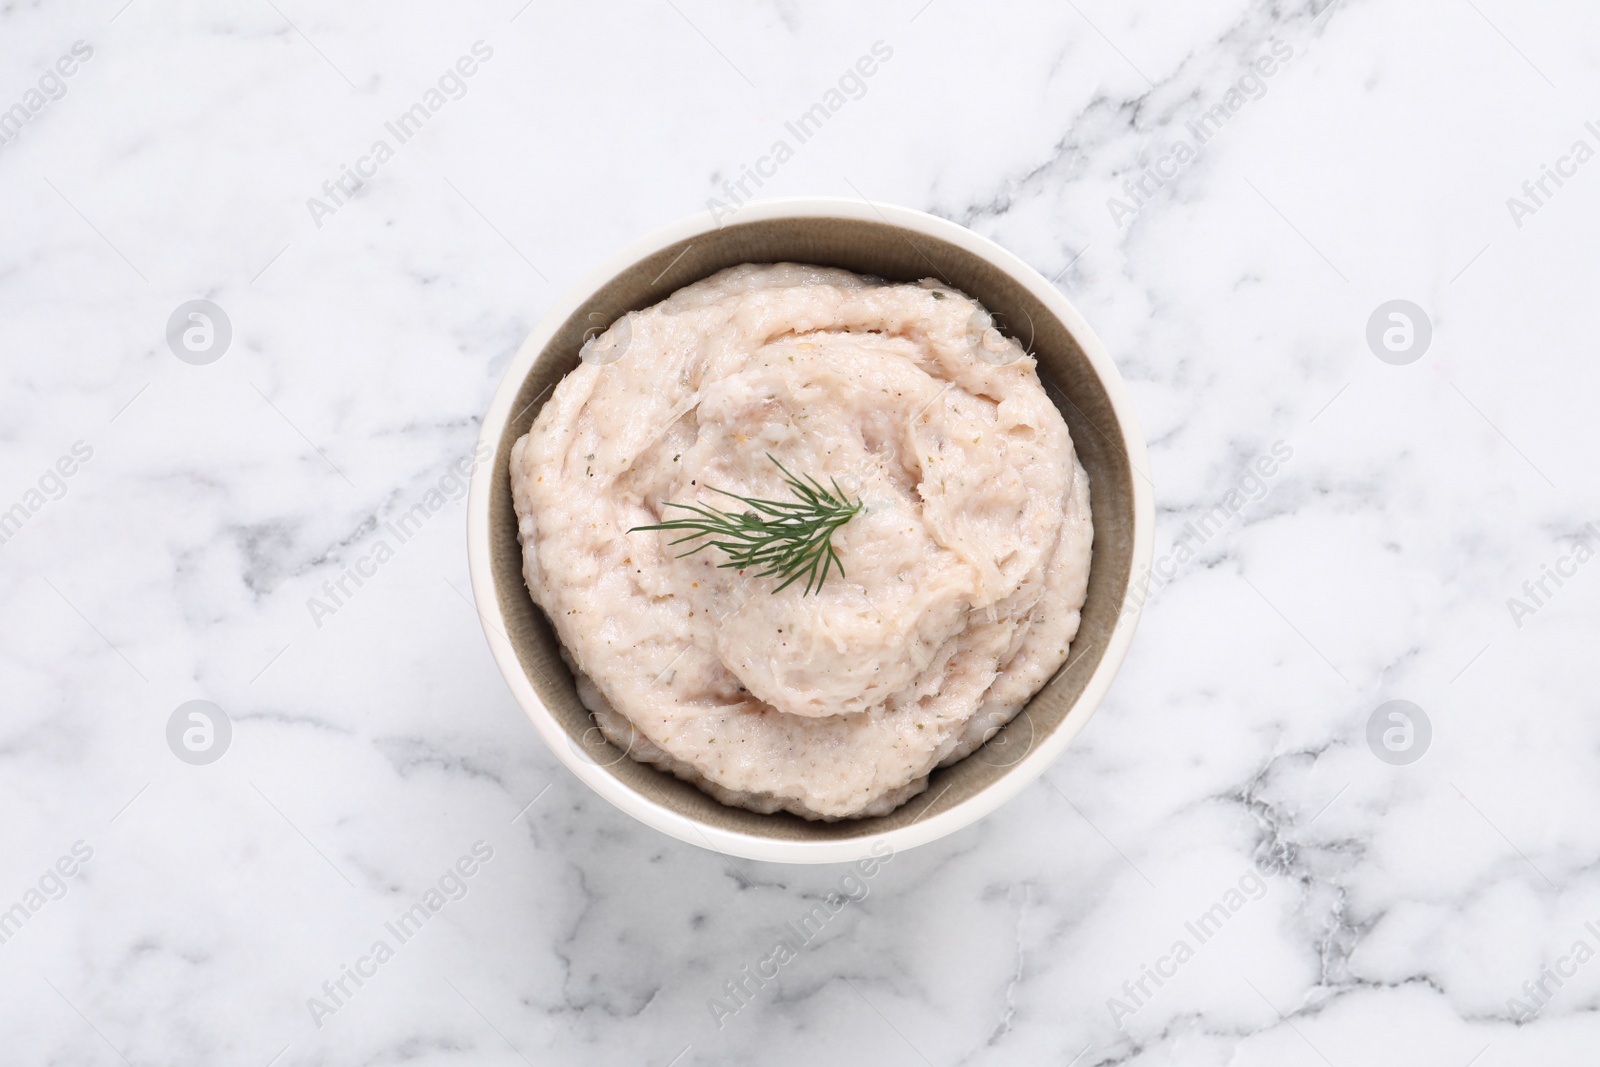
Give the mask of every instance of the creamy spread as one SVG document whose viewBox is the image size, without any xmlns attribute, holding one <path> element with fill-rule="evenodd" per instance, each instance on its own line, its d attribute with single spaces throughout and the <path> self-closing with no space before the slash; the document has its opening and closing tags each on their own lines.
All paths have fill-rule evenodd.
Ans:
<svg viewBox="0 0 1600 1067">
<path fill-rule="evenodd" d="M 1014 715 L 1065 663 L 1085 596 L 1093 537 L 1087 480 L 1062 417 L 1040 383 L 1033 360 L 971 298 L 934 280 L 895 285 L 836 269 L 794 264 L 745 264 L 688 286 L 654 307 L 628 314 L 585 345 L 583 361 L 558 386 L 512 454 L 510 474 L 528 589 L 555 626 L 585 705 L 606 737 L 634 757 L 688 780 L 729 805 L 827 820 L 885 814 L 926 788 L 929 772 L 967 756 Z M 813 591 L 725 567 L 721 549 L 669 544 L 681 533 L 630 530 L 683 516 L 669 501 L 739 512 L 745 507 L 713 490 L 768 500 L 794 499 L 774 459 L 790 471 L 837 485 L 863 508 L 831 538 L 843 569 Z"/>
</svg>

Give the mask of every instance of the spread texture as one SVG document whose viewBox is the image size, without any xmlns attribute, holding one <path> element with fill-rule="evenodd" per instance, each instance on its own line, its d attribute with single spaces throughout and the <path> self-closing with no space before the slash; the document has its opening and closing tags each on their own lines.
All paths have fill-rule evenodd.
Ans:
<svg viewBox="0 0 1600 1067">
<path fill-rule="evenodd" d="M 584 359 L 558 386 L 512 454 L 510 474 L 528 589 L 551 619 L 599 729 L 628 754 L 693 782 L 727 804 L 828 820 L 885 814 L 924 789 L 930 770 L 966 756 L 1016 713 L 1065 663 L 1085 596 L 1092 540 L 1088 485 L 1064 421 L 1038 378 L 1033 360 L 970 298 L 935 281 L 891 285 L 844 271 L 796 264 L 744 265 L 686 287 L 652 308 L 628 314 L 586 345 Z M 773 501 L 794 500 L 784 469 L 839 489 L 861 508 L 831 535 L 840 565 L 817 590 L 734 569 L 720 548 L 669 544 L 683 533 L 633 530 L 686 516 L 670 502 L 740 513 L 746 506 L 717 491 Z"/>
</svg>

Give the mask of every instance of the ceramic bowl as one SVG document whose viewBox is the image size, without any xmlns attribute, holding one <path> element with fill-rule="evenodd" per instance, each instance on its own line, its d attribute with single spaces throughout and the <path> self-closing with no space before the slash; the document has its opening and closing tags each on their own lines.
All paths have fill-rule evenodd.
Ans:
<svg viewBox="0 0 1600 1067">
<path fill-rule="evenodd" d="M 629 815 L 682 841 L 736 856 L 767 861 L 809 863 L 848 861 L 929 842 L 982 819 L 1037 778 L 1082 728 L 1106 693 L 1132 639 L 1152 554 L 1153 501 L 1146 452 L 1124 384 L 1107 352 L 1080 315 L 1053 285 L 1019 258 L 960 225 L 908 208 L 831 198 L 796 198 L 746 203 L 731 219 L 697 215 L 639 241 L 613 257 L 554 305 L 517 352 L 482 423 L 478 467 L 468 494 L 468 551 L 474 594 L 496 662 L 519 705 L 558 758 L 589 787 Z M 933 772 L 927 790 L 888 816 L 828 823 L 725 806 L 694 786 L 629 757 L 604 739 L 579 700 L 553 630 L 525 587 L 508 471 L 511 447 L 527 430 L 556 383 L 576 366 L 586 335 L 723 268 L 749 261 L 817 263 L 902 282 L 935 277 L 979 300 L 1037 360 L 1039 373 L 1070 428 L 1077 453 L 1090 478 L 1095 540 L 1086 603 L 1067 665 L 1012 721 L 966 760 Z"/>
</svg>

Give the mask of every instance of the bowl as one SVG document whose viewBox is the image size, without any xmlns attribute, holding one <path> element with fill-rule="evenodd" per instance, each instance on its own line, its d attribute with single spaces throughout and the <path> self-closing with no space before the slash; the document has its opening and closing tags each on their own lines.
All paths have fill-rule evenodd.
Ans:
<svg viewBox="0 0 1600 1067">
<path fill-rule="evenodd" d="M 1132 639 L 1152 556 L 1153 503 L 1147 455 L 1124 384 L 1102 344 L 1067 300 L 1042 275 L 996 244 L 955 223 L 913 209 L 846 199 L 811 197 L 752 201 L 720 221 L 708 212 L 680 222 L 626 247 L 555 303 L 517 352 L 484 418 L 477 455 L 491 457 L 473 472 L 468 500 L 468 554 L 474 595 L 495 660 L 516 700 L 555 755 L 591 789 L 631 816 L 677 839 L 725 854 L 764 861 L 803 863 L 845 862 L 920 845 L 961 829 L 990 813 L 1038 777 L 1083 727 L 1106 693 Z M 828 823 L 725 806 L 693 785 L 635 760 L 605 740 L 580 701 L 553 630 L 525 587 L 508 470 L 512 446 L 527 430 L 556 383 L 577 365 L 582 343 L 628 311 L 650 307 L 683 286 L 738 263 L 780 261 L 815 263 L 902 282 L 934 276 L 978 299 L 1035 357 L 1048 393 L 1060 408 L 1090 480 L 1095 532 L 1090 574 L 1081 627 L 1064 668 L 1015 718 L 968 758 L 932 773 L 927 790 L 887 816 Z"/>
</svg>

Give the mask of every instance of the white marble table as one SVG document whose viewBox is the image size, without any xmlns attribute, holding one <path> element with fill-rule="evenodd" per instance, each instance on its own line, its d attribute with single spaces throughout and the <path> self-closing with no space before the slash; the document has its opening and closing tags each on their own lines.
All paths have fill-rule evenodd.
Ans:
<svg viewBox="0 0 1600 1067">
<path fill-rule="evenodd" d="M 644 4 L 609 10 L 517 0 L 426 5 L 98 0 L 0 10 L 0 217 L 0 910 L 0 1057 L 6 1064 L 867 1064 L 1500 1065 L 1590 1063 L 1600 1030 L 1600 734 L 1594 670 L 1600 588 L 1595 350 L 1600 204 L 1600 10 L 1491 0 L 1145 3 Z M 500 683 L 468 597 L 457 476 L 509 354 L 559 292 L 641 232 L 749 195 L 864 196 L 930 210 L 994 237 L 1054 279 L 1100 331 L 1131 385 L 1151 447 L 1163 573 L 1128 663 L 1099 716 L 1045 779 L 979 826 L 895 858 L 768 986 L 734 1002 L 726 991 L 843 873 L 730 861 L 644 829 L 587 792 L 541 744 Z M 191 765 L 168 748 L 168 720 L 189 700 L 214 701 L 232 726 L 222 759 Z M 196 334 L 169 346 L 168 318 L 193 299 L 223 308 L 231 336 Z M 1369 719 L 1391 699 L 1422 708 L 1432 736 L 1383 719 L 1399 752 L 1368 743 Z M 1427 317 L 1378 322 L 1401 352 L 1368 346 L 1368 319 L 1395 299 Z M 426 520 L 390 528 L 419 502 Z"/>
</svg>

